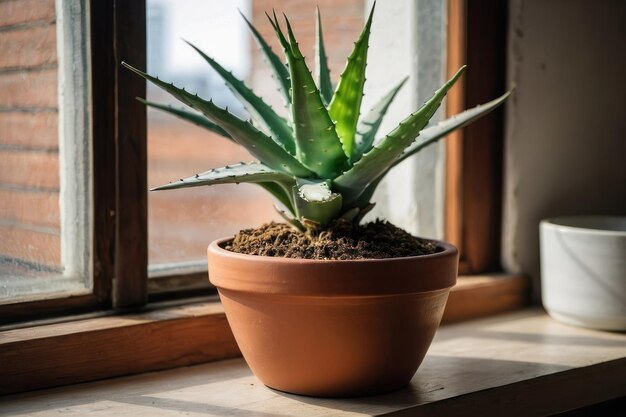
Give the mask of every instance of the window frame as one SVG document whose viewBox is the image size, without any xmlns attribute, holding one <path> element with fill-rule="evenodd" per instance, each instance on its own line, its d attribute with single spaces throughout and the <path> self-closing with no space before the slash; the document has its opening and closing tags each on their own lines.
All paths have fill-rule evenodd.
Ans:
<svg viewBox="0 0 626 417">
<path fill-rule="evenodd" d="M 61 318 L 67 322 L 7 330 L 0 340 L 0 362 L 12 360 L 23 373 L 21 385 L 15 385 L 15 375 L 0 376 L 0 388 L 9 387 L 9 392 L 53 386 L 222 359 L 239 355 L 217 296 L 205 298 L 202 306 L 192 304 L 193 299 L 175 301 L 178 305 L 151 302 L 169 298 L 170 292 L 148 295 L 147 240 L 147 166 L 146 109 L 133 97 L 145 95 L 145 82 L 120 66 L 120 61 L 128 59 L 136 67 L 146 66 L 146 30 L 145 1 L 88 0 L 91 30 L 92 60 L 94 208 L 94 291 L 91 295 L 0 306 L 0 318 L 20 319 L 21 323 L 12 327 L 26 326 L 25 320 Z M 482 120 L 482 126 L 464 129 L 458 136 L 447 139 L 448 172 L 446 210 L 446 236 L 462 248 L 461 274 L 472 272 L 474 276 L 459 277 L 459 284 L 452 290 L 443 322 L 453 322 L 524 307 L 528 301 L 528 285 L 525 277 L 485 272 L 500 271 L 498 248 L 500 224 L 492 219 L 499 219 L 502 171 L 502 111 Z M 488 48 L 474 48 L 477 42 L 492 42 L 497 33 L 506 34 L 506 7 L 498 6 L 499 0 L 489 0 L 489 7 L 467 0 L 448 0 L 449 34 L 449 69 L 466 60 L 473 69 L 449 97 L 447 107 L 450 114 L 477 101 L 486 101 L 502 93 L 504 86 L 504 58 L 506 43 L 503 39 Z M 142 350 L 139 344 L 156 345 L 173 333 L 186 340 L 203 341 L 207 346 L 184 343 L 158 357 L 158 351 L 134 363 L 126 356 L 112 353 L 124 347 Z M 54 355 L 57 366 L 52 370 L 36 358 L 49 357 L 52 346 L 59 346 L 61 341 L 67 348 Z M 472 175 L 460 175 L 460 170 L 477 164 L 485 168 Z M 196 273 L 189 275 L 178 275 L 173 278 L 194 282 L 207 275 Z M 71 317 L 67 315 L 103 310 L 99 318 Z M 460 135 L 482 146 L 461 147 Z M 102 353 L 110 352 L 112 361 L 102 365 Z M 484 51 L 493 47 L 502 48 L 498 53 Z M 198 295 L 192 290 L 177 295 Z M 137 344 L 127 336 L 137 334 Z M 490 197 L 484 201 L 481 197 L 485 192 Z"/>
<path fill-rule="evenodd" d="M 501 107 L 466 127 L 450 134 L 446 140 L 445 225 L 445 238 L 459 248 L 460 256 L 459 274 L 468 275 L 502 271 L 500 253 L 503 170 L 504 112 Z M 448 75 L 452 76 L 461 65 L 466 64 L 469 69 L 447 97 L 447 114 L 452 115 L 492 99 L 506 92 L 506 59 L 508 8 L 508 1 L 490 0 L 480 2 L 467 0 L 448 0 Z"/>
<path fill-rule="evenodd" d="M 82 313 L 99 310 L 120 309 L 143 306 L 147 301 L 147 171 L 146 108 L 134 97 L 145 97 L 145 83 L 118 64 L 126 58 L 141 68 L 146 62 L 146 37 L 145 0 L 128 2 L 119 0 L 100 1 L 86 0 L 84 4 L 88 15 L 91 56 L 92 123 L 93 171 L 93 238 L 92 293 L 85 295 L 69 296 L 0 305 L 0 325 L 10 323 Z"/>
</svg>

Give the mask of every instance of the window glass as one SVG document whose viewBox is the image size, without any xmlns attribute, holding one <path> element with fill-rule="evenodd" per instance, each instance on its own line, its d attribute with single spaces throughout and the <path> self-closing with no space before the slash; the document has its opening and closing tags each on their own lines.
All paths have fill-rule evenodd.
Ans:
<svg viewBox="0 0 626 417">
<path fill-rule="evenodd" d="M 249 80 L 251 64 L 251 41 L 244 22 L 237 10 L 249 16 L 250 0 L 241 0 L 232 2 L 184 0 L 148 0 L 147 5 L 148 71 L 204 98 L 212 98 L 216 103 L 242 118 L 246 118 L 246 113 L 218 75 L 208 65 L 183 39 L 189 41 L 215 59 L 241 79 Z M 149 193 L 149 260 L 152 272 L 172 263 L 196 263 L 205 268 L 206 248 L 209 242 L 217 238 L 231 235 L 241 228 L 250 227 L 275 218 L 270 198 L 258 187 L 247 184 L 153 192 Z M 148 180 L 151 187 L 213 168 L 252 159 L 244 149 L 213 133 L 157 110 L 148 109 Z M 185 108 L 182 104 L 152 85 L 148 84 L 148 100 L 170 104 L 178 108 Z"/>
<path fill-rule="evenodd" d="M 49 297 L 69 292 L 76 293 L 88 291 L 90 286 L 88 270 L 90 247 L 87 210 L 89 185 L 88 92 L 84 87 L 87 73 L 83 3 L 77 1 L 71 11 L 63 5 L 58 8 L 64 16 L 57 16 L 54 0 L 40 1 L 35 8 L 28 0 L 0 1 L 0 304 L 16 302 L 41 296 Z M 70 114 L 72 123 L 65 123 L 65 117 Z M 71 58 L 71 68 L 64 65 Z"/>
<path fill-rule="evenodd" d="M 279 112 L 285 112 L 283 103 L 274 85 L 271 73 L 238 10 L 252 22 L 278 55 L 282 53 L 265 13 L 275 9 L 278 14 L 285 12 L 290 18 L 300 45 L 306 56 L 312 57 L 315 34 L 315 1 L 296 2 L 283 0 L 271 2 L 255 0 L 220 1 L 190 0 L 147 0 L 148 71 L 206 98 L 212 97 L 215 102 L 243 118 L 248 118 L 222 80 L 183 39 L 193 43 L 241 79 Z M 159 269 L 170 269 L 174 263 L 182 267 L 196 264 L 199 268 L 206 268 L 206 248 L 209 242 L 217 238 L 232 235 L 242 228 L 254 227 L 271 220 L 282 220 L 274 211 L 272 199 L 259 186 L 240 184 L 155 192 L 149 194 L 149 255 L 151 275 L 157 277 Z M 148 109 L 149 186 L 155 186 L 228 164 L 253 160 L 245 150 L 214 134 L 160 111 Z M 364 9 L 362 0 L 340 0 L 326 6 L 321 5 L 331 75 L 336 80 L 362 27 Z M 179 108 L 185 107 L 154 86 L 148 85 L 148 98 L 161 103 L 170 103 Z M 309 58 L 308 63 L 312 68 L 314 59 Z"/>
</svg>

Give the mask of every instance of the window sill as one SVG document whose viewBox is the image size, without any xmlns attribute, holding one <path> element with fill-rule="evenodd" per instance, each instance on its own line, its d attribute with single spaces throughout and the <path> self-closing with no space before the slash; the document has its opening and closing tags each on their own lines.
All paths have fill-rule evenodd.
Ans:
<svg viewBox="0 0 626 417">
<path fill-rule="evenodd" d="M 177 367 L 192 365 L 240 356 L 220 303 L 214 297 L 212 302 L 159 309 L 130 314 L 94 318 L 4 331 L 0 333 L 0 362 L 4 371 L 0 374 L 0 394 L 5 394 Z M 526 304 L 527 281 L 523 276 L 461 276 L 450 295 L 443 321 L 449 323 L 519 309 Z"/>
<path fill-rule="evenodd" d="M 190 413 L 249 416 L 316 415 L 478 415 L 486 416 L 543 415 L 561 412 L 625 396 L 626 359 L 623 347 L 626 343 L 626 335 L 565 326 L 553 321 L 537 308 L 489 318 L 447 326 L 440 329 L 423 364 L 407 388 L 387 395 L 357 399 L 319 399 L 282 393 L 266 388 L 253 377 L 242 359 L 238 359 L 20 395 L 3 399 L 3 415 L 9 416 L 36 413 L 41 417 L 56 415 L 61 412 L 81 416 L 103 409 L 107 415 L 180 415 Z M 136 356 L 150 354 L 153 348 L 147 347 Z"/>
</svg>

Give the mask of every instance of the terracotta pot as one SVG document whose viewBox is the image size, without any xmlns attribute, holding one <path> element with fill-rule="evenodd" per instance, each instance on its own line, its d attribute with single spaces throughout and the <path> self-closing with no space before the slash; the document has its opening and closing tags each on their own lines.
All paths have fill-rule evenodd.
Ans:
<svg viewBox="0 0 626 417">
<path fill-rule="evenodd" d="M 315 396 L 339 397 L 377 394 L 398 389 L 408 384 L 424 357 L 441 319 L 450 288 L 455 285 L 459 253 L 451 244 L 438 242 L 440 251 L 431 255 L 386 259 L 336 261 L 293 259 L 238 254 L 222 249 L 228 238 L 212 242 L 208 249 L 210 281 L 217 287 L 230 325 L 244 357 L 254 374 L 268 387 L 287 392 Z"/>
</svg>

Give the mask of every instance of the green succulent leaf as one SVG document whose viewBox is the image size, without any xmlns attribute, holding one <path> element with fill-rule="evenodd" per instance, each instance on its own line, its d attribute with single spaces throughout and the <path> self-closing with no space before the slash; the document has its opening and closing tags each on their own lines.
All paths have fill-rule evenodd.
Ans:
<svg viewBox="0 0 626 417">
<path fill-rule="evenodd" d="M 369 38 L 375 3 L 373 5 L 368 20 L 347 61 L 346 67 L 342 73 L 338 84 L 329 106 L 329 113 L 331 118 L 336 124 L 336 129 L 344 151 L 346 156 L 351 160 L 354 152 L 355 133 L 359 116 L 363 93 Z"/>
<path fill-rule="evenodd" d="M 325 50 L 320 11 L 318 6 L 316 12 L 317 23 L 316 28 L 316 36 L 315 73 L 317 84 L 319 87 L 323 101 L 326 105 L 332 100 L 333 92 L 333 88 L 330 76 L 330 72 L 328 67 L 327 56 Z"/>
<path fill-rule="evenodd" d="M 341 219 L 349 221 L 353 221 L 358 215 L 360 211 L 360 207 L 353 207 L 343 212 L 340 217 Z"/>
<path fill-rule="evenodd" d="M 355 148 L 352 159 L 353 163 L 359 160 L 363 154 L 367 152 L 372 148 L 376 134 L 389 107 L 402 87 L 408 79 L 408 77 L 403 80 L 378 101 L 376 105 L 363 117 L 359 121 L 356 132 L 355 143 Z"/>
<path fill-rule="evenodd" d="M 361 193 L 359 193 L 358 197 L 346 205 L 346 207 L 359 207 L 359 208 L 367 206 L 371 201 L 375 191 L 382 180 L 388 171 L 387 169 L 382 175 L 377 178 L 363 189 Z"/>
<path fill-rule="evenodd" d="M 268 15 L 270 14 L 265 13 L 271 24 L 282 47 L 285 53 L 287 59 L 287 50 L 290 50 L 290 45 L 283 33 L 278 21 L 275 11 L 273 11 L 273 18 Z M 290 82 L 290 91 L 292 86 Z M 291 79 L 291 72 L 289 77 Z M 287 62 L 288 64 L 288 59 Z"/>
<path fill-rule="evenodd" d="M 510 96 L 511 92 L 509 91 L 498 98 L 484 104 L 465 111 L 445 120 L 434 126 L 426 128 L 421 131 L 417 140 L 404 150 L 404 151 L 388 169 L 374 181 L 367 186 L 352 204 L 354 206 L 361 207 L 371 201 L 373 195 L 375 190 L 381 181 L 391 168 L 395 166 L 409 157 L 417 153 L 427 146 L 438 141 L 454 130 L 461 128 L 486 115 L 498 107 Z"/>
<path fill-rule="evenodd" d="M 152 108 L 158 109 L 171 114 L 184 120 L 186 120 L 196 125 L 204 128 L 214 133 L 216 133 L 232 141 L 234 141 L 227 132 L 217 125 L 202 115 L 194 112 L 190 112 L 185 110 L 176 108 L 170 105 L 162 104 L 149 101 L 138 97 L 137 100 Z"/>
<path fill-rule="evenodd" d="M 265 183 L 269 182 L 283 184 L 284 188 L 290 190 L 296 181 L 290 176 L 282 172 L 276 171 L 265 165 L 260 163 L 237 163 L 239 164 L 229 165 L 204 172 L 160 186 L 151 189 L 151 191 L 165 190 L 222 184 L 233 183 Z"/>
<path fill-rule="evenodd" d="M 338 216 L 342 207 L 342 195 L 331 191 L 329 180 L 309 181 L 304 181 L 298 178 L 297 185 L 293 186 L 293 199 L 295 203 L 296 214 L 303 224 L 317 224 L 324 228 L 330 221 Z"/>
<path fill-rule="evenodd" d="M 276 55 L 266 41 L 246 17 L 241 14 L 266 59 L 289 110 L 288 120 L 280 116 L 242 81 L 196 47 L 189 43 L 225 81 L 250 114 L 251 120 L 245 121 L 207 100 L 123 63 L 126 67 L 169 93 L 192 109 L 178 109 L 172 106 L 140 99 L 144 104 L 191 122 L 223 136 L 246 148 L 260 162 L 242 163 L 217 168 L 152 189 L 162 190 L 243 182 L 257 184 L 276 198 L 276 209 L 285 220 L 299 230 L 309 232 L 319 231 L 338 218 L 357 223 L 374 207 L 371 199 L 380 182 L 392 167 L 455 130 L 468 124 L 488 113 L 503 103 L 510 93 L 457 115 L 434 126 L 425 128 L 448 92 L 464 72 L 464 66 L 414 113 L 383 137 L 377 138 L 382 121 L 406 79 L 395 86 L 367 113 L 360 117 L 371 28 L 376 1 L 350 55 L 334 92 L 329 70 L 319 9 L 316 14 L 315 75 L 311 72 L 300 49 L 289 21 L 285 15 L 286 30 L 282 29 L 274 11 L 272 18 L 266 13 L 285 55 L 286 63 Z"/>
<path fill-rule="evenodd" d="M 318 89 L 300 51 L 292 30 L 287 19 L 287 25 L 289 36 L 289 42 L 284 51 L 288 60 L 292 86 L 292 119 L 294 124 L 296 136 L 296 158 L 305 166 L 316 173 L 320 178 L 333 178 L 347 168 L 348 164 L 333 124 L 323 103 Z M 280 40 L 282 37 L 281 32 L 277 19 L 273 23 Z"/>
<path fill-rule="evenodd" d="M 511 95 L 510 91 L 497 98 L 489 102 L 464 111 L 445 120 L 434 126 L 429 127 L 421 131 L 418 139 L 409 146 L 405 150 L 393 165 L 397 164 L 420 151 L 427 146 L 443 138 L 451 132 L 459 128 L 463 127 L 488 114 L 499 106 Z"/>
<path fill-rule="evenodd" d="M 277 200 L 282 204 L 285 209 L 292 213 L 295 213 L 294 203 L 292 197 L 291 188 L 293 187 L 293 183 L 277 182 L 260 182 L 255 184 L 260 186 L 268 192 Z"/>
<path fill-rule="evenodd" d="M 293 212 L 289 212 L 275 205 L 274 207 L 275 209 L 281 217 L 295 228 L 301 232 L 305 232 L 306 228 L 302 223 L 295 218 Z"/>
<path fill-rule="evenodd" d="M 240 12 L 241 15 L 247 24 L 265 57 L 273 73 L 273 75 L 279 86 L 279 90 L 284 100 L 287 105 L 291 103 L 289 74 L 287 68 L 278 56 L 274 52 L 250 21 Z"/>
<path fill-rule="evenodd" d="M 211 101 L 204 100 L 173 85 L 162 81 L 123 62 L 124 66 L 168 92 L 185 104 L 199 111 L 223 129 L 238 143 L 247 149 L 252 155 L 271 168 L 300 177 L 310 177 L 315 175 L 304 166 L 281 146 L 250 124 L 238 118 L 227 111 L 217 106 Z"/>
<path fill-rule="evenodd" d="M 347 204 L 357 199 L 366 187 L 387 171 L 404 150 L 408 146 L 413 142 L 438 108 L 449 90 L 456 82 L 465 70 L 464 66 L 447 82 L 416 112 L 405 119 L 379 143 L 368 152 L 346 172 L 334 180 L 334 186 L 336 190 L 342 193 Z"/>
<path fill-rule="evenodd" d="M 253 183 L 259 185 L 269 192 L 289 210 L 294 211 L 293 203 L 291 199 L 291 190 L 295 183 L 295 181 L 292 177 L 281 172 L 276 171 L 260 163 L 240 163 L 206 171 L 194 176 L 174 181 L 168 184 L 152 188 L 151 191 L 169 190 L 175 189 L 233 183 L 237 184 L 242 183 Z"/>
<path fill-rule="evenodd" d="M 256 124 L 265 133 L 269 135 L 276 141 L 282 145 L 290 154 L 295 154 L 295 146 L 294 142 L 293 131 L 285 119 L 281 117 L 268 105 L 240 80 L 214 60 L 190 42 L 184 41 L 189 45 L 225 80 L 228 86 L 231 90 L 240 100 Z"/>
</svg>

